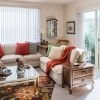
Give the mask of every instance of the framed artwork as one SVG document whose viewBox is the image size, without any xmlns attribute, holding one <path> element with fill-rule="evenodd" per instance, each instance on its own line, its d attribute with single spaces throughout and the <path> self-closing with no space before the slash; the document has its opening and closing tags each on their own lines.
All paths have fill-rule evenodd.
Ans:
<svg viewBox="0 0 100 100">
<path fill-rule="evenodd" d="M 75 21 L 70 21 L 68 22 L 67 23 L 67 34 L 75 34 Z"/>
</svg>

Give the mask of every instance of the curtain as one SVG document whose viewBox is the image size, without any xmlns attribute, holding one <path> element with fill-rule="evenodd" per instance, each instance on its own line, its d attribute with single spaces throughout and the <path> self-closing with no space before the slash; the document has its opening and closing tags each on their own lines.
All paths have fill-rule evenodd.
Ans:
<svg viewBox="0 0 100 100">
<path fill-rule="evenodd" d="M 77 19 L 76 26 L 77 24 L 76 28 L 77 34 L 76 33 L 77 37 L 76 35 L 77 39 L 76 37 L 77 41 L 76 39 L 77 43 L 77 47 L 84 49 L 85 49 L 84 40 L 85 35 L 84 37 L 83 24 L 83 14 L 81 13 L 77 13 Z"/>
<path fill-rule="evenodd" d="M 23 42 L 27 41 L 34 42 L 40 42 L 40 10 L 38 9 L 27 8 L 23 8 L 7 7 L 0 7 L 0 43 L 10 43 Z"/>
</svg>

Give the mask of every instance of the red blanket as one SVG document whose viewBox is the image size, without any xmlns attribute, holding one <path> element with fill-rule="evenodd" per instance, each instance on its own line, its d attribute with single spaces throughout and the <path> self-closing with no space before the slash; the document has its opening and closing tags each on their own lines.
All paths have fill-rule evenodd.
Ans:
<svg viewBox="0 0 100 100">
<path fill-rule="evenodd" d="M 70 63 L 70 57 L 72 49 L 76 48 L 73 46 L 69 46 L 71 47 L 66 47 L 61 57 L 62 58 L 56 59 L 55 59 L 47 63 L 47 69 L 46 70 L 48 76 L 52 68 L 56 65 L 66 63 Z"/>
</svg>

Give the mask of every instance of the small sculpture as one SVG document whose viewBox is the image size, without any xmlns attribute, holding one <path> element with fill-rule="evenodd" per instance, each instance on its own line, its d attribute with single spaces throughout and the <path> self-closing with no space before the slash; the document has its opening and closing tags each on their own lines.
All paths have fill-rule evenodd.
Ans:
<svg viewBox="0 0 100 100">
<path fill-rule="evenodd" d="M 17 64 L 17 71 L 23 71 L 24 69 L 24 63 L 22 59 L 21 58 L 17 58 L 16 60 Z"/>
</svg>

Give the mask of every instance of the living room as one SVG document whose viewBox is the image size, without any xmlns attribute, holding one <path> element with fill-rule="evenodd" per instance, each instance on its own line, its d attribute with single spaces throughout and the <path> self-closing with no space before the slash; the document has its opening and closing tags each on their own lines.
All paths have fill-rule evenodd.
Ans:
<svg viewBox="0 0 100 100">
<path fill-rule="evenodd" d="M 59 100 L 99 100 L 100 94 L 99 96 L 100 88 L 99 84 L 100 82 L 100 71 L 99 73 L 100 65 L 100 55 L 99 50 L 100 32 L 99 28 L 100 26 L 100 0 L 91 0 L 93 1 L 87 0 L 82 1 L 80 0 L 22 0 L 0 0 L 0 59 L 0 100 Z"/>
</svg>

